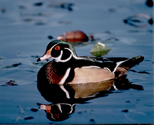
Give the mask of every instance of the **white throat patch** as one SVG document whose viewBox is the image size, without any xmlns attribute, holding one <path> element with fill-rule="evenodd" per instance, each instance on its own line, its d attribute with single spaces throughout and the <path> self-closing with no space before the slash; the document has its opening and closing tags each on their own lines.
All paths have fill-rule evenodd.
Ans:
<svg viewBox="0 0 154 125">
<path fill-rule="evenodd" d="M 54 58 L 56 62 L 61 62 L 61 56 L 62 58 L 63 51 L 61 51 L 60 54 L 61 55 L 56 58 Z"/>
</svg>

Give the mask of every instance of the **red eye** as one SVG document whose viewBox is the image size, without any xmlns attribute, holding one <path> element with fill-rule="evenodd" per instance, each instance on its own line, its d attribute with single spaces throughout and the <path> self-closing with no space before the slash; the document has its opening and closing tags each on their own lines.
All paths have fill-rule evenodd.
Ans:
<svg viewBox="0 0 154 125">
<path fill-rule="evenodd" d="M 57 46 L 53 49 L 57 50 L 60 50 L 60 46 Z"/>
</svg>

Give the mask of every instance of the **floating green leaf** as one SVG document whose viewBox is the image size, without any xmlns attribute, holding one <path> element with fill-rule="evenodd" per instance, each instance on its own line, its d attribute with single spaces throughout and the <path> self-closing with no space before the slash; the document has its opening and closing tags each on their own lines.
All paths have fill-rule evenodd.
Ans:
<svg viewBox="0 0 154 125">
<path fill-rule="evenodd" d="M 91 54 L 97 57 L 100 57 L 107 54 L 110 50 L 106 45 L 100 42 L 98 42 L 92 49 L 90 52 Z"/>
</svg>

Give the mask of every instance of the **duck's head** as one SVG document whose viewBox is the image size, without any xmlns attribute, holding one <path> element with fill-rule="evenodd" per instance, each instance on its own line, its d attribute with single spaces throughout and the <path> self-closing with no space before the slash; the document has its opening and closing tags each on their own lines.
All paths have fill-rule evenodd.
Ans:
<svg viewBox="0 0 154 125">
<path fill-rule="evenodd" d="M 47 46 L 45 54 L 36 61 L 40 61 L 45 60 L 51 58 L 52 58 L 57 62 L 65 62 L 69 61 L 72 57 L 76 57 L 76 54 L 74 49 L 71 44 L 68 43 L 68 42 L 57 40 L 53 40 L 55 41 L 51 41 Z"/>
</svg>

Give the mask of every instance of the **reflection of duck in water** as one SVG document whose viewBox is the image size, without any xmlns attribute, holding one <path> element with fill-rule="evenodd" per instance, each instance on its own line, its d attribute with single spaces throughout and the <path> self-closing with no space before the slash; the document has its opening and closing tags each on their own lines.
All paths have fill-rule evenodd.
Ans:
<svg viewBox="0 0 154 125">
<path fill-rule="evenodd" d="M 48 119 L 54 121 L 61 121 L 67 119 L 71 113 L 72 114 L 74 112 L 74 108 L 75 104 L 63 103 L 55 103 L 57 104 L 52 104 L 48 105 L 44 104 L 37 104 L 41 107 L 39 108 L 45 110 L 46 114 Z"/>
<path fill-rule="evenodd" d="M 47 101 L 55 103 L 70 103 L 74 102 L 76 103 L 88 100 L 95 97 L 98 93 L 100 91 L 104 91 L 108 90 L 112 87 L 114 80 L 108 80 L 106 81 L 92 83 L 78 84 L 59 85 L 55 84 L 46 85 L 46 87 L 41 89 L 43 91 L 40 91 L 42 95 Z M 43 82 L 41 83 L 43 84 L 47 84 L 49 83 Z"/>
<path fill-rule="evenodd" d="M 40 109 L 44 110 L 48 119 L 54 121 L 61 121 L 69 118 L 70 115 L 75 112 L 75 105 L 81 103 L 83 103 L 82 104 L 91 99 L 107 96 L 111 93 L 114 93 L 114 91 L 106 91 L 107 90 L 110 88 L 110 90 L 112 90 L 113 86 L 112 88 L 113 83 L 114 83 L 117 89 L 123 89 L 121 90 L 129 89 L 133 88 L 131 89 L 143 90 L 142 86 L 133 84 L 130 83 L 126 77 L 127 76 L 122 76 L 115 80 L 110 80 L 98 83 L 80 84 L 59 85 L 55 84 L 51 84 L 49 90 L 51 91 L 47 91 L 44 93 L 41 94 L 44 96 L 45 99 L 53 103 L 51 104 L 38 104 L 40 107 Z"/>
<path fill-rule="evenodd" d="M 39 108 L 42 109 L 46 112 L 46 115 L 49 120 L 56 121 L 61 121 L 69 118 L 69 114 L 70 116 L 75 110 L 75 105 L 79 103 L 85 103 L 87 100 L 95 98 L 98 96 L 99 96 L 99 91 L 104 91 L 104 95 L 105 97 L 107 93 L 105 90 L 107 90 L 112 86 L 113 80 L 107 80 L 107 81 L 96 83 L 77 84 L 60 85 L 54 84 L 50 84 L 46 90 L 47 91 L 41 91 L 42 96 L 48 101 L 52 102 L 52 104 L 37 104 L 41 107 Z M 43 84 L 46 84 L 44 81 Z M 103 96 L 101 93 L 101 97 Z"/>
</svg>

